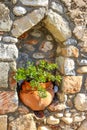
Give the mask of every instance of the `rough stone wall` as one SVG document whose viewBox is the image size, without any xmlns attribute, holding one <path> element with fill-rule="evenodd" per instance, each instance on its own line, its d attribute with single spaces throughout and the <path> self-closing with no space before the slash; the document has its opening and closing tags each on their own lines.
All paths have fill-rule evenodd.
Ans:
<svg viewBox="0 0 87 130">
<path fill-rule="evenodd" d="M 85 0 L 26 0 L 1 0 L 0 3 L 0 129 L 3 130 L 87 130 L 87 1 Z M 56 52 L 55 61 L 59 67 L 58 72 L 59 70 L 63 78 L 62 83 L 59 89 L 62 91 L 56 92 L 57 100 L 54 100 L 50 106 L 46 108 L 46 110 L 38 112 L 34 112 L 19 102 L 18 97 L 16 90 L 17 84 L 13 78 L 16 70 L 17 62 L 20 57 L 24 58 L 23 61 L 19 60 L 21 66 L 25 59 L 30 59 L 29 55 L 31 54 L 36 61 L 40 59 L 44 59 L 48 54 L 47 52 L 51 52 L 54 47 L 56 43 Z M 49 53 L 49 59 L 53 58 L 53 54 Z M 27 50 L 32 52 L 28 55 L 26 48 L 30 50 Z M 21 54 L 22 55 L 18 55 L 20 54 L 22 49 L 26 51 Z M 40 46 L 36 52 L 38 42 Z M 24 47 L 21 43 L 22 40 Z M 25 41 L 28 44 L 24 44 Z M 21 46 L 24 48 L 21 49 Z M 30 30 L 33 29 L 33 31 Z M 31 37 L 28 36 L 31 35 Z M 27 38 L 27 40 L 24 39 Z"/>
</svg>

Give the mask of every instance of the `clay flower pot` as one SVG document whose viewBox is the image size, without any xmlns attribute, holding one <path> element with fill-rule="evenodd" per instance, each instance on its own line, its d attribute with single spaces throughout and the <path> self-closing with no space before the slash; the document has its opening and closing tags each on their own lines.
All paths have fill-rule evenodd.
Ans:
<svg viewBox="0 0 87 130">
<path fill-rule="evenodd" d="M 19 96 L 21 100 L 25 105 L 29 107 L 33 110 L 36 111 L 43 110 L 52 102 L 54 95 L 53 86 L 52 82 L 42 83 L 40 84 L 46 89 L 47 97 L 43 98 L 42 98 L 38 95 L 38 91 L 34 89 L 35 90 L 32 90 L 29 82 L 24 81 L 22 84 L 22 88 L 19 93 Z"/>
</svg>

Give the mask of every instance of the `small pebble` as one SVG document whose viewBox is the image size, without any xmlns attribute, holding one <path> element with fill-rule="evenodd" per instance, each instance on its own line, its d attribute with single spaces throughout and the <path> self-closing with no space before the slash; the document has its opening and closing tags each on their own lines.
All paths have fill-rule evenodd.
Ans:
<svg viewBox="0 0 87 130">
<path fill-rule="evenodd" d="M 41 32 L 37 30 L 35 30 L 29 34 L 32 34 L 30 35 L 37 37 L 37 38 L 41 37 Z"/>
<path fill-rule="evenodd" d="M 26 12 L 26 9 L 20 6 L 16 6 L 13 8 L 13 12 L 16 16 L 20 16 L 26 14 L 27 10 Z"/>
<path fill-rule="evenodd" d="M 59 118 L 63 117 L 63 113 L 56 113 L 55 116 Z"/>
<path fill-rule="evenodd" d="M 47 119 L 47 123 L 53 125 L 59 124 L 60 120 L 56 118 L 53 116 L 49 116 Z"/>
<path fill-rule="evenodd" d="M 43 53 L 40 53 L 38 52 L 33 54 L 33 58 L 37 59 L 44 58 L 45 57 Z"/>
<path fill-rule="evenodd" d="M 48 35 L 46 36 L 47 40 L 52 41 L 53 39 L 51 35 Z"/>
<path fill-rule="evenodd" d="M 58 86 L 55 85 L 54 88 L 54 93 L 57 93 L 58 91 Z"/>
<path fill-rule="evenodd" d="M 11 0 L 13 4 L 16 4 L 18 0 Z"/>
<path fill-rule="evenodd" d="M 73 118 L 67 117 L 62 117 L 62 119 L 61 120 L 65 122 L 67 125 L 68 123 L 68 125 L 73 123 Z"/>
</svg>

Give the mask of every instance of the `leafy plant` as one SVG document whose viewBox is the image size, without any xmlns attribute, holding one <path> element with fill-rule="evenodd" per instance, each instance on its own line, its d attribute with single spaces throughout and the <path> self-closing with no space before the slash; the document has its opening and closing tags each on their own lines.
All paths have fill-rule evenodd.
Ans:
<svg viewBox="0 0 87 130">
<path fill-rule="evenodd" d="M 54 82 L 55 81 L 59 82 L 61 81 L 61 77 L 60 75 L 56 75 L 54 74 L 54 70 L 57 69 L 57 64 L 53 63 L 48 63 L 48 62 L 44 60 L 40 60 L 38 64 L 39 65 L 35 65 L 33 62 L 29 62 L 28 61 L 27 66 L 26 68 L 23 67 L 18 69 L 16 73 L 15 78 L 17 81 L 24 80 L 25 80 L 29 81 L 31 86 L 32 86 L 32 89 L 37 88 L 37 90 L 39 94 L 40 97 L 44 97 L 48 96 L 46 94 L 46 90 L 43 88 L 42 87 L 40 84 L 40 83 L 44 83 L 50 81 Z"/>
</svg>

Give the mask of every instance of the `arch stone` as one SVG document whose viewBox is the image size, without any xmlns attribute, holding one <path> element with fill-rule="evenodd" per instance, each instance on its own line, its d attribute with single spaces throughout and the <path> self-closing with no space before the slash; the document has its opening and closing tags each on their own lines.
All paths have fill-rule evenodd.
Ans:
<svg viewBox="0 0 87 130">
<path fill-rule="evenodd" d="M 45 8 L 40 8 L 35 10 L 30 13 L 29 13 L 23 17 L 14 21 L 13 26 L 12 32 L 11 30 L 13 36 L 17 37 L 17 38 L 25 32 L 29 30 L 34 26 L 38 24 L 44 17 L 46 10 L 45 12 Z"/>
<path fill-rule="evenodd" d="M 63 18 L 63 16 L 57 13 L 52 11 L 53 10 L 49 10 L 48 13 L 47 17 L 44 21 L 46 27 L 53 35 L 56 40 L 59 41 L 63 42 L 64 41 L 71 37 L 71 30 L 69 26 L 69 24 L 65 18 Z"/>
<path fill-rule="evenodd" d="M 71 29 L 70 29 L 68 21 L 60 14 L 57 13 L 51 10 L 51 9 L 46 12 L 45 8 L 40 8 L 38 9 L 37 9 L 33 11 L 30 13 L 29 13 L 23 17 L 14 21 L 13 26 L 14 24 L 12 31 L 12 35 L 18 38 L 21 35 L 25 32 L 29 30 L 34 26 L 37 25 L 41 20 L 45 25 L 45 26 L 51 33 L 54 37 L 56 41 L 64 42 L 66 40 L 71 37 Z M 47 17 L 45 17 L 46 15 L 47 13 Z"/>
</svg>

